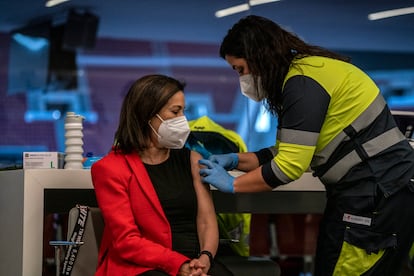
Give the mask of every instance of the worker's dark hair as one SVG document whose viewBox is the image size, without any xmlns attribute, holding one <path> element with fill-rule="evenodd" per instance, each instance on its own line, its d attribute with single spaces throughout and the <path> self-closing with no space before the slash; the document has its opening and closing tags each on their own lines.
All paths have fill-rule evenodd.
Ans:
<svg viewBox="0 0 414 276">
<path fill-rule="evenodd" d="M 266 94 L 265 96 L 268 110 L 275 114 L 280 110 L 282 88 L 285 77 L 294 58 L 309 56 L 321 56 L 349 62 L 350 59 L 318 46 L 310 45 L 306 43 L 296 35 L 283 29 L 276 23 L 266 18 L 254 15 L 250 15 L 239 20 L 228 32 L 221 44 L 220 51 L 220 55 L 223 59 L 228 55 L 246 59 L 249 69 L 255 80 L 256 88 L 258 83 L 258 77 L 260 77 L 262 86 Z"/>
</svg>

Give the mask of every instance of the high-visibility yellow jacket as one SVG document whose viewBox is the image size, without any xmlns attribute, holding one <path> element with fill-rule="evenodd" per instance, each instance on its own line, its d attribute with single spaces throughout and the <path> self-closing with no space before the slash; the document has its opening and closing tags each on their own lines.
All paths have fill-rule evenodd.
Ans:
<svg viewBox="0 0 414 276">
<path fill-rule="evenodd" d="M 386 195 L 392 194 L 408 183 L 409 179 L 414 175 L 414 156 L 413 149 L 397 126 L 377 86 L 366 74 L 352 64 L 329 58 L 312 56 L 297 59 L 293 61 L 283 84 L 282 105 L 278 118 L 277 142 L 274 147 L 261 150 L 256 153 L 262 166 L 262 174 L 266 182 L 273 187 L 288 183 L 299 178 L 310 167 L 328 189 L 340 185 L 352 185 L 357 182 L 376 183 Z"/>
</svg>

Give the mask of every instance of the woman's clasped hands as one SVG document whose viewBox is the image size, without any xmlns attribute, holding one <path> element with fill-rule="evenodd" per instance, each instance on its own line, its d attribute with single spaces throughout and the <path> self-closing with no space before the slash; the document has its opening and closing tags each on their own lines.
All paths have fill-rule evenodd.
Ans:
<svg viewBox="0 0 414 276">
<path fill-rule="evenodd" d="M 178 276 L 212 276 L 207 274 L 208 268 L 208 266 L 200 261 L 199 259 L 193 259 L 189 262 L 187 262 L 182 265 L 179 272 Z"/>
</svg>

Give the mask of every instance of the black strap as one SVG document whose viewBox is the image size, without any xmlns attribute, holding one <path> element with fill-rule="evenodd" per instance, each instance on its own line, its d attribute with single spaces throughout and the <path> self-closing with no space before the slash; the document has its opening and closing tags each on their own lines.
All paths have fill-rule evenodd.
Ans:
<svg viewBox="0 0 414 276">
<path fill-rule="evenodd" d="M 79 209 L 77 222 L 73 230 L 70 240 L 72 242 L 77 242 L 77 243 L 81 242 L 84 234 L 85 228 L 86 223 L 89 211 L 88 206 L 79 205 L 75 206 Z M 65 276 L 71 275 L 72 270 L 79 250 L 79 245 L 69 245 L 65 255 L 63 266 L 61 274 Z"/>
<path fill-rule="evenodd" d="M 344 129 L 344 131 L 348 136 L 353 143 L 355 149 L 361 160 L 366 160 L 370 157 L 369 156 L 365 150 L 362 145 L 364 142 L 365 141 L 360 141 L 360 139 L 358 139 L 358 133 L 352 125 L 350 125 Z"/>
</svg>

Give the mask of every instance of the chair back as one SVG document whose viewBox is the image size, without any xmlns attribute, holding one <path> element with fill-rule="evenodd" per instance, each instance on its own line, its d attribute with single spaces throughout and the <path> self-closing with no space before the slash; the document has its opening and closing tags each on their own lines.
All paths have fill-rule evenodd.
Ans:
<svg viewBox="0 0 414 276">
<path fill-rule="evenodd" d="M 75 262 L 72 271 L 71 276 L 93 276 L 96 270 L 98 259 L 98 254 L 99 248 L 103 233 L 104 227 L 104 222 L 101 213 L 100 209 L 97 207 L 88 207 L 88 216 L 85 225 L 84 232 L 82 240 L 85 243 L 79 247 Z M 69 211 L 68 222 L 68 241 L 74 229 L 78 219 L 79 213 L 79 208 L 74 207 Z"/>
</svg>

